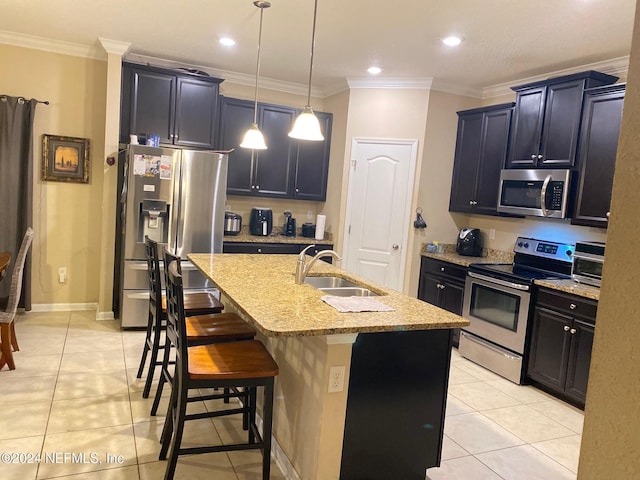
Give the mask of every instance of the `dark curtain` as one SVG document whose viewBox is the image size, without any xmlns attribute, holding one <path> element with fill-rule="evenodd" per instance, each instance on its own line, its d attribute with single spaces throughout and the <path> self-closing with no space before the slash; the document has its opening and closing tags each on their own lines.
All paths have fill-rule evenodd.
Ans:
<svg viewBox="0 0 640 480">
<path fill-rule="evenodd" d="M 37 103 L 35 99 L 29 100 L 19 97 L 0 95 L 0 251 L 11 252 L 12 264 L 16 257 L 27 228 L 32 225 L 33 217 L 33 157 L 32 145 L 33 133 L 33 122 Z M 31 256 L 28 254 L 24 269 L 22 299 L 19 305 L 27 310 L 31 310 Z M 10 284 L 5 278 L 11 278 L 12 268 L 7 271 L 4 281 L 0 282 L 0 299 L 8 297 Z"/>
</svg>

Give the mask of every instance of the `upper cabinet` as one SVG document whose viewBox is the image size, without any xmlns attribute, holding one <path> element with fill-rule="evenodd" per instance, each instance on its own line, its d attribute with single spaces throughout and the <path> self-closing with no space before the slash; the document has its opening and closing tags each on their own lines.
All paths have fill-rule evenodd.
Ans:
<svg viewBox="0 0 640 480">
<path fill-rule="evenodd" d="M 268 147 L 266 150 L 250 150 L 239 147 L 245 132 L 253 122 L 254 102 L 226 97 L 222 97 L 220 129 L 220 146 L 224 149 L 235 149 L 229 156 L 229 165 L 227 187 L 227 193 L 231 195 L 243 195 L 278 198 L 291 198 L 320 201 L 325 201 L 326 195 L 332 115 L 324 112 L 316 112 L 326 139 L 320 142 L 308 142 L 291 139 L 288 135 L 296 116 L 301 111 L 291 107 L 262 103 L 258 103 L 257 117 L 258 125 L 264 136 Z"/>
<path fill-rule="evenodd" d="M 120 142 L 128 142 L 129 134 L 158 134 L 162 144 L 193 148 L 216 148 L 219 87 L 221 79 L 124 62 L 122 76 L 121 118 L 120 127 Z"/>
<path fill-rule="evenodd" d="M 510 149 L 506 168 L 571 168 L 575 163 L 582 110 L 584 89 L 615 83 L 617 77 L 593 71 L 579 73 L 519 86 L 511 88 L 516 92 L 516 103 L 511 134 Z"/>
<path fill-rule="evenodd" d="M 458 126 L 449 211 L 496 215 L 500 171 L 504 166 L 507 154 L 510 126 L 514 103 L 509 103 L 488 107 L 458 112 Z"/>
<path fill-rule="evenodd" d="M 585 92 L 584 109 L 582 120 L 580 142 L 578 153 L 578 165 L 580 172 L 574 215 L 572 219 L 573 224 L 597 227 L 606 227 L 608 222 L 610 201 L 612 190 L 616 156 L 621 122 L 625 90 L 625 84 L 619 84 L 589 90 Z"/>
</svg>

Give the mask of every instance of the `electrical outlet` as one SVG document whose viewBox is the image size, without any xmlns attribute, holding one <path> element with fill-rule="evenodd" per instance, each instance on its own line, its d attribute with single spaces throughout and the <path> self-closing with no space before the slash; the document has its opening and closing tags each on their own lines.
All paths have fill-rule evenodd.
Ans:
<svg viewBox="0 0 640 480">
<path fill-rule="evenodd" d="M 489 231 L 489 239 L 494 240 L 495 238 L 495 229 L 491 228 Z"/>
<path fill-rule="evenodd" d="M 340 392 L 344 390 L 344 386 L 345 366 L 331 366 L 329 373 L 329 382 L 328 391 L 329 393 L 336 392 Z"/>
<path fill-rule="evenodd" d="M 67 271 L 66 267 L 60 267 L 58 271 L 58 279 L 59 283 L 66 283 L 67 277 Z"/>
</svg>

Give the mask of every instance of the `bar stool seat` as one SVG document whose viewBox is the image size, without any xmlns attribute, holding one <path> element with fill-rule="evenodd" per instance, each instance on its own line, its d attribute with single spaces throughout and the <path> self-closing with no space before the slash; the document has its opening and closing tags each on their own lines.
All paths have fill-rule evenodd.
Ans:
<svg viewBox="0 0 640 480">
<path fill-rule="evenodd" d="M 256 340 L 235 341 L 193 346 L 188 346 L 186 328 L 182 299 L 182 277 L 177 271 L 177 261 L 172 261 L 167 267 L 167 287 L 168 303 L 167 338 L 175 348 L 176 353 L 175 376 L 172 382 L 172 392 L 161 437 L 160 460 L 166 459 L 170 448 L 169 459 L 165 473 L 165 480 L 173 480 L 179 455 L 254 449 L 261 450 L 263 457 L 262 480 L 268 480 L 270 475 L 270 463 L 274 378 L 279 372 L 279 367 L 262 343 Z M 182 448 L 181 444 L 184 427 L 186 421 L 241 413 L 248 424 L 248 437 L 246 442 L 240 443 Z M 191 400 L 188 394 L 191 389 L 215 389 L 224 388 L 226 393 L 213 397 L 228 398 L 228 389 L 233 389 L 243 400 L 241 408 L 228 408 L 204 413 L 186 414 L 187 403 Z M 262 417 L 262 435 L 257 427 L 256 418 L 257 387 L 262 387 L 264 394 Z"/>
</svg>

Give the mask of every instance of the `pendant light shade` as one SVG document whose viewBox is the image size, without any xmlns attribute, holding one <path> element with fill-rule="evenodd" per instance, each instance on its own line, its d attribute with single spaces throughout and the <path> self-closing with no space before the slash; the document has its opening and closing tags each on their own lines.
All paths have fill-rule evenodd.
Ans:
<svg viewBox="0 0 640 480">
<path fill-rule="evenodd" d="M 289 137 L 295 138 L 300 140 L 317 141 L 324 140 L 317 117 L 316 117 L 310 104 L 313 63 L 315 40 L 316 23 L 317 15 L 317 7 L 318 1 L 315 0 L 314 7 L 313 24 L 311 50 L 307 103 L 303 111 L 297 118 L 292 129 L 289 133 Z"/>
<path fill-rule="evenodd" d="M 261 43 L 262 29 L 263 13 L 265 8 L 268 8 L 272 5 L 267 1 L 258 0 L 253 2 L 256 7 L 260 8 L 260 20 L 258 44 L 258 48 L 256 68 L 255 93 L 254 102 L 254 116 L 252 124 L 245 134 L 239 147 L 257 150 L 263 150 L 267 148 L 264 137 L 257 124 L 257 109 L 258 87 L 258 83 L 260 64 L 260 57 Z"/>
</svg>

